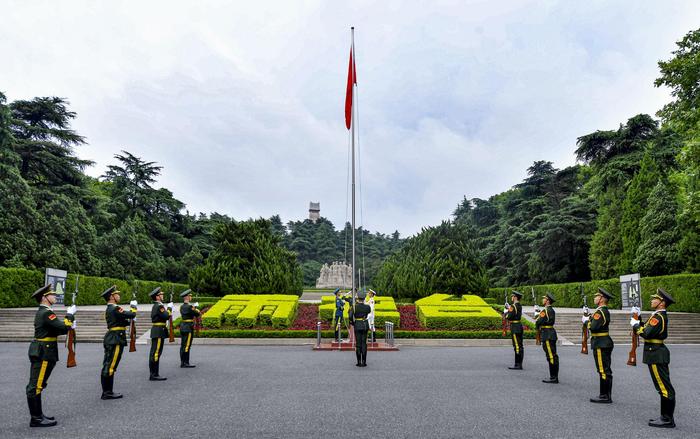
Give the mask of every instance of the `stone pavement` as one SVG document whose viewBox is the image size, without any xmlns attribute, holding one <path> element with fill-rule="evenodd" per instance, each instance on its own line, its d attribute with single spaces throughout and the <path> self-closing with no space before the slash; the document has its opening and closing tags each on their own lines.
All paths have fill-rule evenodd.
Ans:
<svg viewBox="0 0 700 439">
<path fill-rule="evenodd" d="M 547 372 L 542 348 L 526 346 L 524 371 L 510 371 L 505 368 L 512 363 L 512 348 L 503 347 L 442 348 L 406 347 L 399 352 L 369 354 L 367 368 L 355 368 L 353 352 L 314 352 L 307 346 L 274 347 L 264 346 L 194 346 L 192 359 L 196 369 L 179 369 L 177 345 L 166 344 L 161 369 L 167 382 L 148 382 L 147 350 L 144 345 L 135 353 L 126 353 L 116 377 L 115 390 L 125 394 L 124 400 L 100 401 L 99 374 L 102 351 L 100 344 L 78 345 L 78 368 L 65 369 L 65 351 L 61 346 L 61 357 L 44 394 L 45 413 L 56 416 L 60 425 L 47 429 L 30 429 L 24 389 L 28 376 L 27 343 L 0 343 L 3 372 L 0 376 L 0 422 L 3 438 L 51 437 L 82 438 L 142 437 L 153 438 L 197 437 L 202 438 L 347 438 L 351 437 L 402 438 L 500 437 L 577 438 L 589 437 L 622 438 L 700 438 L 700 424 L 696 418 L 700 404 L 700 381 L 696 377 L 700 356 L 700 346 L 671 346 L 671 376 L 678 393 L 677 430 L 661 431 L 646 426 L 647 419 L 658 415 L 658 399 L 645 366 L 626 367 L 626 348 L 616 349 L 613 354 L 614 405 L 591 405 L 587 399 L 598 391 L 592 356 L 580 355 L 578 347 L 561 347 L 561 385 L 541 384 Z"/>
</svg>

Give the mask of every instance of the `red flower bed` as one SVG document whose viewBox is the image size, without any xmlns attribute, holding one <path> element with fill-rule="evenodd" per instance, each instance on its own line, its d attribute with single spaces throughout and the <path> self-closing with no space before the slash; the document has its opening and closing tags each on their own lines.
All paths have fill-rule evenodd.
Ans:
<svg viewBox="0 0 700 439">
<path fill-rule="evenodd" d="M 304 304 L 300 304 L 297 312 L 297 316 L 292 325 L 289 329 L 294 330 L 316 330 L 319 319 L 319 309 L 318 305 Z M 322 324 L 322 330 L 326 330 L 330 329 L 330 323 L 323 321 Z"/>
<path fill-rule="evenodd" d="M 400 328 L 398 328 L 402 330 L 423 331 L 427 328 L 422 327 L 417 317 L 416 313 L 416 309 L 415 305 L 397 305 L 398 310 L 400 315 Z"/>
</svg>

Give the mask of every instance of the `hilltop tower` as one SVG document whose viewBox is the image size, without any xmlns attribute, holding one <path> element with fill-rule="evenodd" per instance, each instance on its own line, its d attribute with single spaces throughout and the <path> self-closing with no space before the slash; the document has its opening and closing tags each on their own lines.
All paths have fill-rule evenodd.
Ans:
<svg viewBox="0 0 700 439">
<path fill-rule="evenodd" d="M 315 224 L 320 217 L 320 202 L 310 202 L 309 209 L 309 219 Z"/>
</svg>

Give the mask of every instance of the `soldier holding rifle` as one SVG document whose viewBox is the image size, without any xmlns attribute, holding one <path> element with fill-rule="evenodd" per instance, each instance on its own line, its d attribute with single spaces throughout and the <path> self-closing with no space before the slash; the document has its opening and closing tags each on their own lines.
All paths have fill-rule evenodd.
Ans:
<svg viewBox="0 0 700 439">
<path fill-rule="evenodd" d="M 554 328 L 555 320 L 555 312 L 552 305 L 555 301 L 554 296 L 549 292 L 541 298 L 544 308 L 539 311 L 535 321 L 536 328 L 541 332 L 541 343 L 548 362 L 550 378 L 541 381 L 545 383 L 558 383 L 559 360 L 556 348 L 557 334 Z M 536 309 L 540 308 L 536 304 Z"/>
<path fill-rule="evenodd" d="M 521 323 L 522 311 L 522 306 L 520 302 L 523 293 L 513 290 L 511 296 L 512 305 L 510 305 L 504 309 L 504 314 L 509 323 L 513 346 L 515 353 L 515 357 L 514 366 L 507 368 L 513 370 L 522 370 L 522 362 L 524 357 L 523 340 L 523 327 Z"/>
<path fill-rule="evenodd" d="M 65 320 L 59 320 L 51 307 L 56 303 L 56 297 L 50 283 L 34 291 L 31 297 L 39 302 L 39 307 L 36 313 L 34 323 L 34 339 L 30 344 L 28 354 L 30 362 L 30 379 L 26 388 L 27 400 L 31 418 L 29 427 L 49 427 L 58 424 L 53 417 L 44 416 L 42 407 L 41 396 L 42 391 L 47 385 L 48 379 L 58 359 L 57 337 L 68 333 L 74 323 L 77 310 L 75 303 L 67 308 Z"/>
<path fill-rule="evenodd" d="M 114 376 L 122 356 L 124 348 L 127 344 L 126 337 L 126 328 L 132 319 L 136 317 L 137 307 L 137 301 L 133 299 L 130 303 L 130 311 L 126 311 L 118 305 L 121 298 L 120 293 L 115 284 L 102 293 L 101 297 L 107 301 L 107 307 L 105 313 L 105 318 L 107 325 L 107 332 L 104 337 L 103 343 L 104 351 L 104 356 L 101 375 L 102 394 L 100 399 L 104 400 L 117 399 L 122 398 L 122 394 L 113 392 L 114 380 Z"/>
<path fill-rule="evenodd" d="M 181 320 L 180 326 L 181 342 L 180 350 L 181 368 L 193 368 L 197 366 L 189 364 L 190 353 L 194 328 L 194 323 L 197 316 L 201 315 L 200 309 L 197 309 L 199 303 L 190 304 L 192 297 L 191 290 L 187 289 L 180 294 L 180 296 L 183 300 L 183 304 L 180 308 Z"/>
<path fill-rule="evenodd" d="M 590 398 L 590 401 L 596 403 L 612 403 L 611 394 L 613 380 L 611 366 L 611 355 L 614 345 L 612 338 L 609 335 L 610 313 L 607 306 L 608 302 L 612 297 L 607 291 L 599 287 L 597 292 L 593 300 L 597 307 L 591 317 L 584 316 L 583 321 L 588 324 L 588 328 L 591 334 L 591 349 L 593 350 L 595 366 L 599 376 L 599 396 L 596 398 Z"/>
<path fill-rule="evenodd" d="M 371 307 L 363 302 L 367 294 L 363 291 L 359 291 L 357 294 L 357 302 L 352 313 L 351 321 L 354 327 L 355 338 L 356 342 L 356 355 L 357 361 L 356 366 L 361 367 L 366 367 L 367 351 L 367 338 L 369 326 L 367 321 L 367 317 L 371 311 Z"/>
<path fill-rule="evenodd" d="M 149 355 L 149 365 L 150 373 L 149 380 L 154 381 L 160 381 L 168 379 L 159 375 L 159 366 L 165 338 L 168 337 L 168 330 L 166 325 L 172 312 L 173 306 L 172 302 L 168 303 L 167 307 L 162 303 L 163 297 L 163 293 L 160 287 L 156 287 L 149 295 L 154 302 L 151 313 L 152 326 L 151 333 L 151 347 Z"/>
<path fill-rule="evenodd" d="M 655 387 L 660 396 L 660 418 L 649 421 L 648 425 L 653 427 L 674 428 L 675 392 L 670 380 L 669 366 L 670 360 L 670 353 L 664 342 L 668 335 L 668 316 L 665 309 L 676 301 L 662 288 L 658 288 L 656 294 L 651 296 L 651 307 L 655 310 L 646 322 L 642 323 L 633 317 L 630 321 L 633 331 L 645 340 L 643 355 L 643 362 L 647 364 Z"/>
</svg>

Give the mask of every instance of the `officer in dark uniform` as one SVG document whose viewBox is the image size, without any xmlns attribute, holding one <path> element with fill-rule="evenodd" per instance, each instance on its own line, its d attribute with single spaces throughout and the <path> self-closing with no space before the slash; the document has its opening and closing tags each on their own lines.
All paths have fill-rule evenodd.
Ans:
<svg viewBox="0 0 700 439">
<path fill-rule="evenodd" d="M 645 340 L 643 355 L 643 362 L 647 364 L 655 387 L 660 396 L 660 419 L 650 420 L 648 426 L 670 428 L 675 428 L 674 414 L 675 406 L 675 391 L 671 383 L 669 371 L 670 353 L 664 342 L 668 335 L 668 316 L 665 309 L 676 301 L 662 288 L 658 288 L 656 294 L 651 296 L 651 307 L 655 310 L 646 322 L 642 323 L 632 317 L 630 323 L 634 331 Z"/>
<path fill-rule="evenodd" d="M 521 323 L 522 311 L 522 305 L 518 302 L 522 297 L 522 293 L 514 290 L 512 291 L 511 300 L 513 304 L 504 309 L 504 313 L 507 320 L 509 321 L 513 347 L 515 352 L 515 357 L 514 366 L 508 368 L 512 370 L 522 370 L 522 362 L 524 357 L 523 334 L 523 327 Z"/>
<path fill-rule="evenodd" d="M 118 305 L 120 298 L 120 291 L 118 291 L 116 285 L 111 286 L 100 295 L 108 302 L 105 314 L 105 318 L 108 330 L 104 337 L 103 343 L 104 351 L 104 356 L 101 374 L 102 393 L 101 399 L 105 400 L 122 398 L 122 394 L 113 392 L 114 379 L 114 375 L 121 359 L 124 348 L 127 344 L 126 333 L 126 328 L 129 324 L 131 319 L 136 318 L 137 304 L 135 300 L 130 303 L 131 311 L 126 311 Z"/>
<path fill-rule="evenodd" d="M 543 304 L 544 308 L 540 310 L 535 321 L 536 328 L 540 330 L 541 345 L 545 353 L 548 362 L 550 378 L 541 381 L 547 383 L 558 383 L 559 359 L 556 346 L 557 340 L 557 333 L 554 327 L 555 321 L 555 312 L 552 305 L 555 301 L 554 297 L 549 291 L 543 298 Z"/>
<path fill-rule="evenodd" d="M 31 418 L 29 427 L 49 427 L 57 424 L 54 418 L 43 415 L 41 396 L 42 390 L 46 388 L 48 379 L 58 359 L 57 337 L 68 333 L 75 320 L 74 316 L 77 310 L 75 305 L 70 306 L 67 310 L 65 319 L 61 320 L 57 317 L 51 307 L 56 301 L 55 293 L 49 284 L 33 292 L 32 297 L 40 304 L 36 313 L 34 323 L 34 339 L 30 344 L 28 354 L 30 362 L 30 379 L 26 388 L 27 400 Z"/>
<path fill-rule="evenodd" d="M 352 322 L 354 326 L 354 331 L 356 343 L 356 354 L 357 362 L 356 366 L 361 367 L 366 367 L 367 349 L 367 339 L 369 327 L 367 316 L 370 314 L 371 310 L 370 306 L 364 303 L 366 295 L 365 291 L 359 291 L 357 295 L 357 301 L 352 316 Z"/>
<path fill-rule="evenodd" d="M 597 373 L 599 374 L 599 396 L 596 398 L 590 398 L 590 401 L 596 403 L 612 403 L 611 394 L 613 379 L 611 367 L 611 356 L 614 346 L 613 339 L 609 336 L 610 314 L 607 306 L 608 302 L 612 297 L 607 291 L 599 287 L 597 292 L 594 297 L 594 302 L 597 307 L 591 316 L 584 316 L 583 321 L 587 322 L 591 337 L 590 345 L 592 350 Z"/>
<path fill-rule="evenodd" d="M 160 287 L 156 287 L 149 295 L 154 302 L 151 313 L 152 326 L 151 331 L 151 347 L 149 357 L 149 363 L 150 375 L 149 380 L 154 381 L 167 380 L 159 375 L 159 366 L 165 338 L 169 336 L 166 324 L 172 312 L 173 304 L 169 303 L 166 307 L 162 302 L 163 298 L 163 294 Z"/>
<path fill-rule="evenodd" d="M 197 308 L 199 303 L 190 304 L 192 297 L 191 290 L 187 289 L 180 294 L 180 296 L 183 300 L 183 304 L 180 308 L 181 320 L 180 326 L 181 342 L 180 348 L 181 368 L 193 368 L 197 366 L 189 364 L 190 353 L 194 328 L 194 323 L 195 317 L 200 316 L 201 312 Z"/>
</svg>

